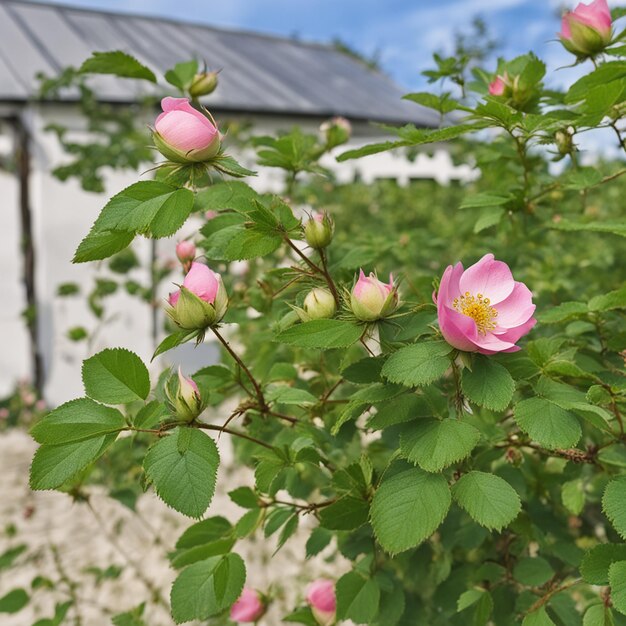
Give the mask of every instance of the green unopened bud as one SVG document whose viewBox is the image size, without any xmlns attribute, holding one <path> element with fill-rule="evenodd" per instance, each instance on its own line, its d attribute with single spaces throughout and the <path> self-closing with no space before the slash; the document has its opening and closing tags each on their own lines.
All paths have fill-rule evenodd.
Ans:
<svg viewBox="0 0 626 626">
<path fill-rule="evenodd" d="M 345 143 L 349 140 L 352 133 L 352 128 L 350 123 L 346 118 L 340 117 L 335 117 L 323 123 L 320 127 L 320 131 L 324 137 L 327 149 L 332 149 L 332 148 Z"/>
<path fill-rule="evenodd" d="M 180 366 L 177 377 L 172 376 L 168 381 L 165 388 L 166 395 L 168 399 L 170 408 L 177 418 L 186 422 L 191 422 L 200 415 L 206 406 L 202 398 L 197 385 L 193 379 L 183 375 Z"/>
<path fill-rule="evenodd" d="M 308 245 L 315 249 L 322 249 L 328 246 L 332 240 L 334 229 L 334 223 L 328 214 L 325 212 L 323 213 L 314 213 L 305 224 L 304 231 L 305 239 Z"/>
<path fill-rule="evenodd" d="M 204 72 L 196 74 L 189 88 L 189 93 L 193 99 L 211 94 L 216 88 L 218 84 L 218 72 Z"/>
<path fill-rule="evenodd" d="M 322 288 L 314 288 L 305 297 L 302 309 L 296 309 L 301 320 L 306 322 L 307 321 L 332 318 L 336 312 L 336 303 L 334 298 L 329 290 Z"/>
<path fill-rule="evenodd" d="M 203 330 L 218 323 L 223 317 L 227 308 L 228 298 L 221 280 L 213 303 L 209 303 L 197 296 L 191 291 L 183 286 L 180 290 L 179 294 L 175 301 L 170 296 L 170 306 L 165 310 L 176 325 L 185 330 Z"/>
<path fill-rule="evenodd" d="M 555 142 L 559 153 L 563 156 L 570 154 L 574 151 L 574 147 L 573 138 L 571 132 L 567 129 L 563 129 L 555 131 Z"/>
</svg>

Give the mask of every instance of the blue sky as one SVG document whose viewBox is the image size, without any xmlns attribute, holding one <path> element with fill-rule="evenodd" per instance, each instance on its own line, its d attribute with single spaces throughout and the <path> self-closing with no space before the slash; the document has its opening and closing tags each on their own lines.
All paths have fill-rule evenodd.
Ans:
<svg viewBox="0 0 626 626">
<path fill-rule="evenodd" d="M 61 3 L 91 8 L 163 16 L 233 28 L 240 28 L 287 36 L 296 34 L 304 40 L 330 41 L 335 35 L 367 55 L 379 51 L 383 68 L 403 87 L 413 90 L 423 87 L 425 82 L 419 71 L 431 66 L 432 51 L 450 50 L 455 32 L 464 29 L 475 15 L 483 16 L 493 35 L 502 42 L 501 54 L 509 58 L 532 49 L 548 63 L 548 72 L 571 63 L 571 58 L 554 39 L 560 26 L 559 16 L 564 9 L 574 6 L 574 0 L 219 0 L 74 0 L 65 0 Z M 557 82 L 568 82 L 578 70 L 562 70 L 556 76 Z M 609 0 L 609 5 L 626 4 L 626 0 Z"/>
</svg>

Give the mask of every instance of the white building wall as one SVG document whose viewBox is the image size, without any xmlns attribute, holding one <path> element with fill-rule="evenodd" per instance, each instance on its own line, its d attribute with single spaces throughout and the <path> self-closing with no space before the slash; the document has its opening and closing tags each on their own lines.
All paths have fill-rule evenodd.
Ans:
<svg viewBox="0 0 626 626">
<path fill-rule="evenodd" d="M 35 242 L 37 253 L 37 281 L 40 333 L 46 376 L 45 397 L 52 406 L 81 395 L 80 367 L 83 359 L 106 347 L 124 346 L 136 352 L 145 362 L 149 361 L 155 347 L 151 337 L 151 306 L 121 290 L 106 299 L 106 318 L 91 343 L 70 341 L 67 336 L 68 329 L 81 325 L 92 331 L 98 322 L 88 308 L 84 296 L 92 289 L 95 276 L 108 277 L 105 263 L 71 264 L 72 255 L 108 198 L 138 179 L 137 172 L 109 172 L 106 176 L 106 194 L 85 193 L 75 180 L 60 182 L 50 174 L 52 169 L 67 160 L 54 134 L 43 129 L 53 121 L 75 129 L 78 140 L 87 136 L 80 129 L 81 120 L 73 106 L 30 107 L 25 117 L 30 125 L 34 140 L 31 187 Z M 3 349 L 0 353 L 0 393 L 6 394 L 17 379 L 28 375 L 29 368 L 27 335 L 19 315 L 25 306 L 20 277 L 19 232 L 16 178 L 0 172 L 0 196 L 3 208 L 0 226 L 0 264 L 4 305 L 0 309 L 0 330 Z M 458 168 L 453 165 L 447 152 L 443 148 L 436 151 L 433 159 L 421 154 L 412 164 L 400 154 L 384 153 L 338 165 L 330 155 L 324 158 L 323 165 L 334 171 L 341 182 L 350 182 L 357 175 L 367 183 L 379 178 L 395 178 L 399 184 L 406 184 L 413 178 L 432 178 L 444 184 L 453 179 L 468 180 L 472 172 L 465 166 Z M 215 360 L 215 348 L 209 344 L 195 351 L 191 345 L 182 346 L 161 360 L 183 361 L 190 372 Z M 279 192 L 283 186 L 280 169 L 260 168 L 258 177 L 248 180 L 257 190 Z M 133 244 L 143 269 L 135 271 L 131 277 L 145 285 L 149 281 L 150 243 L 138 236 Z M 254 134 L 272 134 L 295 125 L 293 119 L 256 119 Z M 381 139 L 373 134 L 369 126 L 357 126 L 350 147 L 357 147 Z M 83 297 L 56 297 L 58 285 L 71 281 L 80 285 Z M 175 238 L 158 241 L 159 255 L 174 257 Z M 319 121 L 302 119 L 296 121 L 306 132 L 316 132 Z M 253 163 L 253 154 L 239 155 L 243 162 Z M 183 236 L 194 229 L 191 222 L 184 227 Z M 339 154 L 345 147 L 335 150 Z"/>
</svg>

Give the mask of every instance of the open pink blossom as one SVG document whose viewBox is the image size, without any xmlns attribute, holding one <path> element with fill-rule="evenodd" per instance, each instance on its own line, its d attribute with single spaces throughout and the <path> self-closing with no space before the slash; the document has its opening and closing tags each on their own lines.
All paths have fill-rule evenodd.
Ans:
<svg viewBox="0 0 626 626">
<path fill-rule="evenodd" d="M 333 581 L 326 579 L 318 579 L 312 583 L 308 588 L 306 598 L 309 605 L 316 620 L 320 626 L 329 626 L 335 622 L 336 605 L 335 584 Z"/>
<path fill-rule="evenodd" d="M 442 277 L 438 293 L 433 297 L 437 305 L 439 327 L 448 344 L 462 351 L 492 354 L 499 352 L 514 352 L 519 350 L 515 343 L 530 331 L 536 323 L 533 315 L 535 308 L 530 290 L 523 283 L 515 281 L 507 264 L 494 259 L 493 254 L 487 254 L 465 271 L 461 262 L 447 267 Z"/>
<path fill-rule="evenodd" d="M 579 3 L 573 11 L 566 12 L 563 16 L 559 36 L 564 46 L 571 52 L 579 56 L 589 56 L 599 53 L 610 43 L 612 34 L 612 20 L 610 10 L 606 0 L 595 0 L 587 5 Z"/>
<path fill-rule="evenodd" d="M 192 107 L 186 98 L 165 97 L 161 102 L 163 112 L 156 118 L 155 125 L 154 139 L 157 149 L 167 158 L 172 161 L 185 163 L 205 161 L 215 156 L 219 152 L 221 139 L 219 131 L 213 122 L 206 115 Z"/>
<path fill-rule="evenodd" d="M 239 598 L 232 606 L 229 618 L 233 621 L 243 623 L 254 623 L 264 614 L 266 607 L 262 600 L 261 596 L 256 590 L 245 587 Z"/>
<path fill-rule="evenodd" d="M 504 94 L 506 85 L 504 79 L 498 75 L 489 85 L 488 90 L 490 95 L 495 96 L 500 96 Z"/>
</svg>

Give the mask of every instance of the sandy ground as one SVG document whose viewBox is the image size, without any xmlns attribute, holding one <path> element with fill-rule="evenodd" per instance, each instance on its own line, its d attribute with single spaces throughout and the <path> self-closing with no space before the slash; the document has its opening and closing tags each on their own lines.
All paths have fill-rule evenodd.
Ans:
<svg viewBox="0 0 626 626">
<path fill-rule="evenodd" d="M 11 569 L 0 571 L 0 597 L 15 587 L 22 587 L 30 592 L 31 583 L 36 576 L 44 576 L 59 582 L 54 590 L 40 589 L 32 591 L 31 603 L 14 615 L 0 614 L 1 626 L 30 626 L 37 618 L 53 616 L 55 602 L 67 601 L 72 593 L 76 601 L 64 624 L 87 626 L 103 626 L 111 624 L 111 615 L 130 609 L 156 594 L 165 599 L 162 605 L 149 601 L 144 618 L 149 626 L 168 626 L 172 624 L 167 600 L 171 583 L 175 576 L 165 556 L 181 532 L 193 522 L 169 509 L 151 491 L 141 497 L 135 514 L 118 502 L 95 490 L 91 499 L 93 510 L 85 503 L 73 503 L 69 496 L 56 492 L 31 492 L 28 486 L 28 468 L 36 445 L 27 434 L 19 430 L 12 430 L 0 435 L 0 554 L 10 547 L 25 543 L 29 546 Z M 264 591 L 271 585 L 279 597 L 258 626 L 279 626 L 282 617 L 301 602 L 306 585 L 319 575 L 333 576 L 333 572 L 348 570 L 347 564 L 327 564 L 324 558 L 330 548 L 314 559 L 304 561 L 306 539 L 315 519 L 304 518 L 298 532 L 269 563 L 275 547 L 275 539 L 265 540 L 260 534 L 237 545 L 235 549 L 245 560 L 248 574 L 246 584 Z M 222 515 L 235 522 L 244 511 L 231 502 L 226 493 L 237 486 L 253 484 L 252 474 L 248 468 L 234 467 L 230 441 L 224 437 L 219 442 L 222 461 L 218 478 L 217 493 L 206 515 Z M 105 569 L 112 565 L 123 567 L 121 576 L 98 583 L 94 575 L 86 572 L 87 568 Z M 6 531 L 12 527 L 15 531 L 13 537 Z"/>
</svg>

